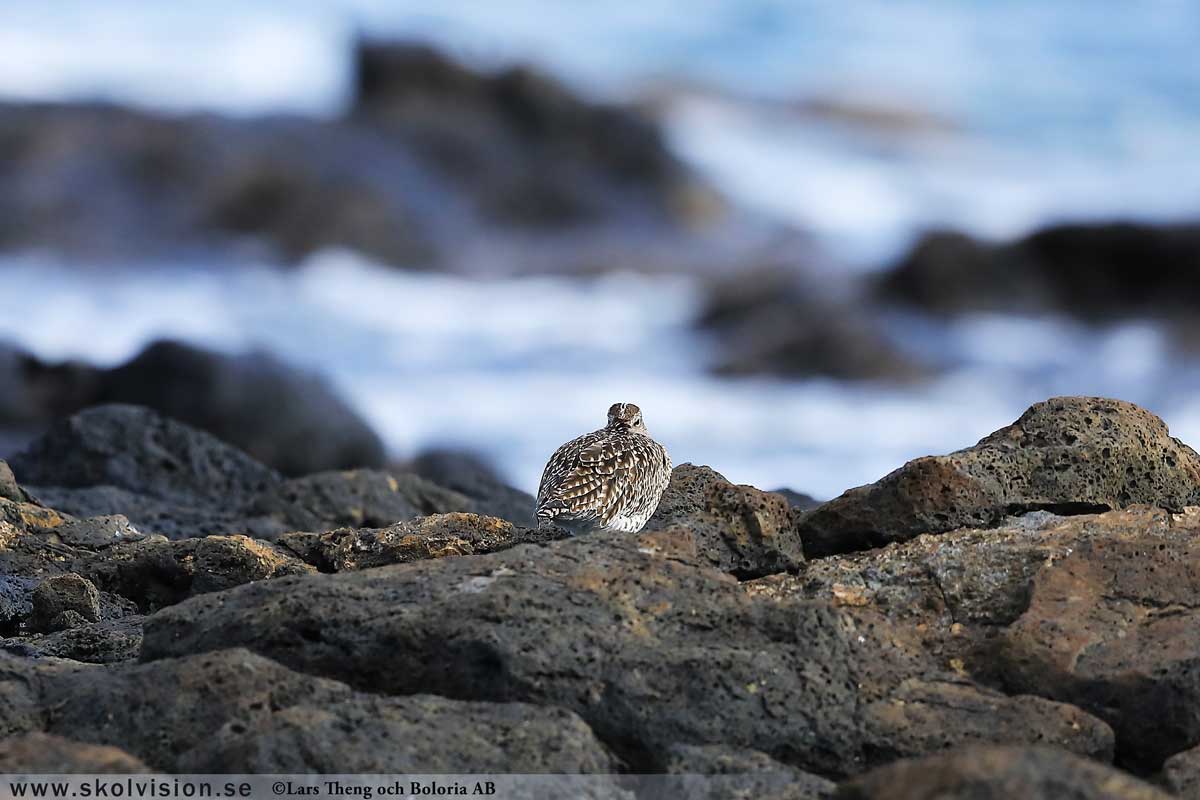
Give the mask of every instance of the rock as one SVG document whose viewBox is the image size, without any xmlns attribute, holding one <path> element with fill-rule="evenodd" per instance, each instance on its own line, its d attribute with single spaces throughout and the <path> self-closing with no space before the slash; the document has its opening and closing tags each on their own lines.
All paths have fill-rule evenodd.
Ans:
<svg viewBox="0 0 1200 800">
<path fill-rule="evenodd" d="M 808 771 L 829 775 L 856 774 L 875 757 L 874 744 L 883 735 L 903 736 L 909 752 L 934 737 L 920 725 L 936 726 L 938 747 L 984 736 L 994 742 L 1052 741 L 1101 758 L 1111 746 L 1104 724 L 1060 704 L 1014 700 L 980 689 L 998 723 L 986 728 L 975 705 L 961 712 L 948 700 L 904 732 L 872 704 L 887 702 L 912 674 L 934 679 L 940 674 L 901 630 L 883 624 L 860 628 L 852 617 L 823 602 L 776 603 L 752 598 L 730 575 L 707 568 L 690 533 L 675 525 L 664 531 L 576 538 L 465 558 L 435 559 L 357 572 L 277 579 L 198 597 L 158 612 L 147 620 L 142 658 L 147 661 L 243 645 L 304 672 L 342 679 L 362 691 L 400 695 L 430 693 L 467 700 L 501 700 L 560 706 L 575 711 L 634 770 L 653 768 L 657 755 L 674 743 L 761 749 L 771 757 Z"/>
<path fill-rule="evenodd" d="M 522 543 L 546 541 L 563 536 L 555 528 L 519 528 L 505 520 L 472 514 L 453 513 L 428 516 L 380 529 L 340 529 L 321 534 L 299 533 L 284 534 L 277 543 L 324 573 L 363 569 L 424 559 L 494 552 Z"/>
<path fill-rule="evenodd" d="M 1096 515 L 1057 517 L 1042 512 L 1012 520 L 1000 528 L 929 535 L 874 551 L 810 561 L 803 576 L 772 576 L 745 585 L 751 595 L 786 603 L 801 599 L 832 601 L 863 628 L 887 624 L 914 634 L 938 667 L 1015 694 L 1029 693 L 1077 706 L 1107 722 L 1114 729 L 1116 761 L 1146 775 L 1157 769 L 1165 758 L 1200 742 L 1200 668 L 1194 573 L 1200 538 L 1200 510 L 1177 514 L 1140 506 Z"/>
<path fill-rule="evenodd" d="M 133 404 L 146 407 L 211 434 L 240 448 L 252 457 L 288 475 L 305 475 L 325 470 L 382 466 L 385 453 L 380 439 L 323 379 L 283 363 L 267 353 L 257 352 L 240 355 L 224 355 L 175 341 L 156 341 L 123 366 L 104 372 L 97 402 Z"/>
<path fill-rule="evenodd" d="M 685 527 L 696 540 L 702 554 L 712 566 L 742 578 L 748 578 L 800 568 L 804 562 L 802 544 L 785 498 L 742 485 L 734 485 L 709 467 L 683 464 L 673 468 L 670 482 L 645 530 L 661 530 L 676 526 Z"/>
<path fill-rule="evenodd" d="M 216 438 L 142 408 L 120 404 L 90 408 L 56 423 L 26 451 L 9 460 L 15 473 L 26 485 L 74 488 L 111 486 L 183 506 L 218 503 L 225 508 L 238 505 L 281 482 L 277 473 Z"/>
<path fill-rule="evenodd" d="M 717 374 L 737 376 L 770 375 L 789 377 L 823 376 L 843 380 L 911 380 L 925 376 L 930 370 L 897 346 L 879 324 L 878 316 L 870 313 L 857 298 L 832 293 L 814 280 L 805 280 L 798 272 L 785 270 L 759 271 L 709 283 L 704 307 L 694 325 L 715 340 L 717 355 L 712 368 Z"/>
<path fill-rule="evenodd" d="M 1171 793 L 1185 800 L 1197 800 L 1200 796 L 1200 747 L 1195 747 L 1174 755 L 1164 761 L 1162 773 L 1163 783 Z"/>
<path fill-rule="evenodd" d="M 1011 243 L 992 244 L 951 232 L 938 232 L 925 236 L 902 261 L 881 279 L 878 292 L 885 298 L 933 311 L 953 313 L 977 309 L 1029 312 L 1061 311 L 1086 317 L 1187 315 L 1200 299 L 1200 284 L 1194 278 L 1200 268 L 1200 225 L 1152 225 L 1117 223 L 1053 225 Z"/>
<path fill-rule="evenodd" d="M 23 647 L 29 656 L 41 658 L 52 657 L 96 664 L 106 664 L 137 660 L 141 650 L 143 616 L 128 616 L 94 623 L 87 623 L 46 635 L 30 635 L 0 640 L 0 648 L 13 649 Z"/>
<path fill-rule="evenodd" d="M 56 540 L 68 546 L 90 549 L 100 549 L 120 543 L 145 540 L 147 536 L 136 529 L 123 514 L 115 514 L 67 521 L 53 529 Z"/>
<path fill-rule="evenodd" d="M 29 733 L 0 740 L 0 773 L 41 775 L 52 774 L 115 774 L 150 773 L 150 769 L 138 759 L 115 747 L 80 743 L 62 737 L 40 733 Z"/>
<path fill-rule="evenodd" d="M 1106 766 L 1056 749 L 1041 747 L 990 747 L 966 748 L 916 759 L 898 761 L 841 785 L 835 796 L 839 800 L 930 800 L 934 798 L 969 798 L 980 800 L 1008 800 L 1016 797 L 1033 800 L 1166 800 L 1166 794 L 1144 782 Z"/>
<path fill-rule="evenodd" d="M 34 502 L 33 498 L 17 484 L 16 480 L 7 462 L 0 460 L 0 497 L 18 503 L 29 503 Z"/>
<path fill-rule="evenodd" d="M 1176 510 L 1200 502 L 1200 458 L 1190 447 L 1171 437 L 1164 422 L 1143 408 L 1122 401 L 1081 397 L 1061 397 L 1034 404 L 1014 424 L 993 433 L 974 446 L 945 456 L 927 456 L 910 462 L 875 483 L 850 490 L 801 517 L 799 525 L 808 557 L 863 550 L 927 533 L 995 525 L 1009 515 L 1042 509 L 1063 513 L 1093 512 L 1145 503 Z"/>
<path fill-rule="evenodd" d="M 523 527 L 537 527 L 533 512 L 536 502 L 532 495 L 506 485 L 492 467 L 479 457 L 469 452 L 433 448 L 418 454 L 408 466 L 416 474 L 440 486 L 460 493 L 473 500 L 478 513 L 501 518 Z"/>
<path fill-rule="evenodd" d="M 344 472 L 328 472 L 290 480 L 275 486 L 247 506 L 247 515 L 274 519 L 284 530 L 323 531 L 341 527 L 387 527 L 396 522 L 430 514 L 474 510 L 474 503 L 463 495 L 443 488 L 413 474 L 396 474 L 372 470 L 357 470 Z"/>
<path fill-rule="evenodd" d="M 100 593 L 92 582 L 74 572 L 45 578 L 32 593 L 32 612 L 29 622 L 31 629 L 40 632 L 51 632 L 77 626 L 69 620 L 61 620 L 59 615 L 74 613 L 87 622 L 97 622 L 100 615 Z"/>
<path fill-rule="evenodd" d="M 804 511 L 810 510 L 822 504 L 822 501 L 818 500 L 807 493 L 798 492 L 794 490 L 786 488 L 772 490 L 772 493 L 782 495 L 793 509 Z"/>
<path fill-rule="evenodd" d="M 1118 761 L 1146 771 L 1157 769 L 1165 758 L 1200 741 L 1200 611 L 1200 579 L 1196 565 L 1200 556 L 1200 512 L 1179 516 L 1162 515 L 1159 524 L 1134 527 L 1081 541 L 1052 565 L 1039 569 L 1031 581 L 1027 609 L 999 637 L 997 656 L 1007 687 L 1077 704 L 1109 722 L 1118 735 Z"/>
<path fill-rule="evenodd" d="M 826 800 L 832 797 L 836 784 L 819 776 L 789 767 L 756 750 L 729 748 L 717 745 L 706 746 L 674 745 L 667 749 L 660 770 L 679 777 L 654 783 L 661 796 L 692 797 L 763 798 L 767 800 Z"/>
<path fill-rule="evenodd" d="M 229 650 L 189 658 L 110 667 L 83 667 L 60 663 L 43 664 L 0 655 L 0 684 L 8 675 L 15 691 L 0 698 L 0 730 L 44 731 L 99 745 L 116 744 L 156 768 L 171 772 L 334 772 L 347 769 L 364 772 L 429 774 L 451 772 L 608 772 L 614 767 L 610 757 L 579 718 L 563 710 L 514 704 L 464 703 L 431 696 L 388 698 L 356 693 L 344 684 L 295 672 L 242 650 Z"/>
</svg>

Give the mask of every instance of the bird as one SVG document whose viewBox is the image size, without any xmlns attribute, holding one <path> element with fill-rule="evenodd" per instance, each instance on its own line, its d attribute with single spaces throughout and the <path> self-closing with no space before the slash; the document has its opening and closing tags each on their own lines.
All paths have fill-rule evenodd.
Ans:
<svg viewBox="0 0 1200 800">
<path fill-rule="evenodd" d="M 666 449 L 648 434 L 640 407 L 631 403 L 615 403 L 609 408 L 605 427 L 578 437 L 560 446 L 546 464 L 539 487 L 535 511 L 539 526 L 558 525 L 576 534 L 600 531 L 636 532 L 640 530 L 655 511 L 670 480 L 672 465 Z"/>
</svg>

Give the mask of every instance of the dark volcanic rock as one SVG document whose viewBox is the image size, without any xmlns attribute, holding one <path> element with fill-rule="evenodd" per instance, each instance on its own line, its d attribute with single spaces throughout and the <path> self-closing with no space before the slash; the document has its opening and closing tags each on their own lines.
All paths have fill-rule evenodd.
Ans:
<svg viewBox="0 0 1200 800">
<path fill-rule="evenodd" d="M 564 237 L 554 252 L 532 269 L 570 269 L 597 263 L 612 239 L 623 258 L 636 261 L 642 249 L 703 242 L 693 231 L 723 211 L 719 198 L 669 153 L 656 126 L 632 110 L 582 101 L 548 78 L 519 67 L 491 75 L 470 71 L 423 47 L 371 44 L 360 47 L 358 92 L 349 114 L 340 119 L 165 116 L 102 105 L 5 105 L 0 117 L 0 248 L 50 248 L 104 263 L 188 255 L 212 260 L 297 259 L 330 248 L 354 249 L 382 262 L 407 267 L 461 266 L 506 271 L 531 268 L 529 234 Z M 479 244 L 500 244 L 479 257 Z"/>
<path fill-rule="evenodd" d="M 697 328 L 710 334 L 717 345 L 717 357 L 712 369 L 719 374 L 742 376 L 767 374 L 789 377 L 822 376 L 848 380 L 878 379 L 907 380 L 925 376 L 929 371 L 891 341 L 875 316 L 856 298 L 836 295 L 814 281 L 804 281 L 799 274 L 782 269 L 738 275 L 709 285 L 707 303 L 695 323 Z"/>
<path fill-rule="evenodd" d="M 219 354 L 178 342 L 162 341 L 153 343 L 131 361 L 104 373 L 97 399 L 91 403 L 122 403 L 144 406 L 209 433 L 236 446 L 258 460 L 290 475 L 304 475 L 324 470 L 381 466 L 385 457 L 382 442 L 366 423 L 341 400 L 324 380 L 287 365 L 262 352 L 235 356 Z"/>
<path fill-rule="evenodd" d="M 923 696 L 904 679 L 917 673 L 933 681 L 938 673 L 903 633 L 884 624 L 865 629 L 826 603 L 774 603 L 752 599 L 731 576 L 704 567 L 690 534 L 677 527 L 637 535 L 589 536 L 468 558 L 438 559 L 357 572 L 275 580 L 191 599 L 147 619 L 143 660 L 243 645 L 304 671 L 343 679 L 362 690 L 404 695 L 429 692 L 469 700 L 517 700 L 572 708 L 635 768 L 651 767 L 655 755 L 674 743 L 756 747 L 789 764 L 827 774 L 854 774 L 875 758 L 878 740 L 888 739 L 899 752 L 917 752 L 934 741 L 939 748 L 966 741 L 1052 742 L 1103 758 L 1111 749 L 1111 731 L 1102 723 L 1067 705 L 1007 697 L 965 685 L 922 684 Z M 928 708 L 901 726 L 890 707 L 911 700 Z"/>
<path fill-rule="evenodd" d="M 1010 800 L 1017 797 L 1026 800 L 1167 800 L 1168 795 L 1152 786 L 1104 765 L 1052 748 L 993 747 L 968 748 L 918 759 L 901 761 L 880 768 L 840 786 L 835 796 L 839 800 L 932 800 L 936 798 L 970 798 L 974 800 Z"/>
<path fill-rule="evenodd" d="M 29 733 L 0 740 L 0 773 L 41 775 L 68 774 L 114 774 L 147 773 L 152 772 L 145 764 L 117 747 L 81 743 L 57 736 L 40 733 Z"/>
<path fill-rule="evenodd" d="M 204 433 L 138 406 L 112 405 L 88 409 L 54 424 L 45 435 L 24 452 L 9 460 L 13 470 L 24 485 L 73 488 L 111 486 L 186 506 L 202 500 L 228 507 L 240 505 L 281 481 L 278 474 L 237 449 Z"/>
<path fill-rule="evenodd" d="M 1034 404 L 1012 425 L 996 431 L 972 447 L 948 455 L 917 458 L 871 485 L 852 489 L 803 516 L 799 523 L 809 557 L 866 549 L 928 533 L 995 525 L 1008 515 L 1042 509 L 1065 513 L 1121 508 L 1135 504 L 1149 504 L 1175 510 L 1200 502 L 1200 455 L 1170 435 L 1161 419 L 1134 404 L 1102 398 L 1062 397 Z"/>
<path fill-rule="evenodd" d="M 143 617 L 136 615 L 86 624 L 46 635 L 29 635 L 0 640 L 0 648 L 7 649 L 11 652 L 18 649 L 36 657 L 55 657 L 96 664 L 105 664 L 136 660 L 141 651 Z"/>
<path fill-rule="evenodd" d="M 866 628 L 883 621 L 915 634 L 938 666 L 1011 692 L 1027 692 L 1080 706 L 1113 726 L 1117 761 L 1145 774 L 1156 770 L 1164 758 L 1200 742 L 1200 650 L 1196 566 L 1200 516 L 1194 508 L 1179 514 L 1143 507 L 1092 515 L 1056 517 L 1043 512 L 1016 519 L 992 530 L 966 530 L 919 538 L 870 552 L 813 560 L 802 576 L 772 576 L 745 585 L 752 594 L 785 602 L 801 598 L 832 601 Z"/>
<path fill-rule="evenodd" d="M 478 513 L 501 518 L 520 526 L 533 527 L 537 524 L 533 514 L 535 499 L 532 495 L 509 486 L 503 481 L 492 467 L 479 457 L 469 452 L 443 449 L 436 449 L 421 452 L 408 466 L 411 471 L 438 485 L 465 495 L 474 501 Z"/>
<path fill-rule="evenodd" d="M 41 663 L 0 655 L 0 687 L 13 690 L 0 697 L 0 731 L 44 731 L 99 745 L 116 744 L 158 769 L 175 772 L 298 772 L 327 771 L 439 773 L 444 772 L 607 772 L 614 766 L 609 756 L 578 717 L 560 709 L 507 704 L 464 703 L 428 696 L 385 698 L 358 693 L 338 682 L 296 673 L 243 650 L 229 650 L 183 659 L 114 667 L 89 667 Z"/>
<path fill-rule="evenodd" d="M 662 530 L 677 526 L 684 528 L 695 538 L 701 553 L 712 566 L 743 578 L 797 569 L 805 563 L 802 544 L 786 499 L 779 495 L 764 492 L 749 486 L 732 484 L 709 467 L 683 464 L 673 468 L 671 479 L 652 518 L 646 523 L 645 530 Z"/>
<path fill-rule="evenodd" d="M 1186 800 L 1197 800 L 1200 796 L 1200 746 L 1171 756 L 1163 764 L 1162 777 L 1163 783 L 1173 794 Z"/>
<path fill-rule="evenodd" d="M 320 534 L 300 532 L 285 534 L 277 543 L 324 572 L 341 572 L 440 557 L 478 554 L 498 551 L 524 543 L 547 541 L 562 537 L 566 533 L 556 528 L 521 528 L 499 518 L 461 513 L 428 516 L 382 529 L 339 529 Z"/>
<path fill-rule="evenodd" d="M 928 235 L 880 282 L 882 296 L 939 312 L 958 312 L 974 309 L 1033 311 L 1059 310 L 1090 318 L 1109 316 L 1189 314 L 1200 301 L 1200 225 L 1153 225 L 1109 223 L 1088 225 L 1053 225 L 1020 240 L 1004 244 L 985 243 L 957 233 L 941 232 Z"/>
<path fill-rule="evenodd" d="M 666 773 L 681 776 L 656 785 L 663 790 L 663 796 L 678 797 L 692 797 L 759 798 L 763 800 L 829 800 L 837 786 L 827 779 L 787 766 L 758 751 L 714 746 L 673 745 L 665 753 L 660 769 Z"/>
<path fill-rule="evenodd" d="M 804 511 L 810 510 L 822 504 L 822 501 L 818 500 L 809 494 L 786 488 L 772 490 L 772 493 L 782 495 L 793 509 Z"/>
<path fill-rule="evenodd" d="M 44 579 L 32 593 L 32 612 L 29 623 L 31 629 L 38 632 L 52 632 L 75 625 L 62 625 L 58 619 L 65 613 L 73 612 L 89 622 L 97 622 L 100 615 L 100 596 L 95 584 L 76 573 L 67 573 Z"/>
<path fill-rule="evenodd" d="M 39 498 L 58 509 L 83 517 L 122 514 L 143 530 L 174 538 L 243 533 L 269 539 L 292 530 L 322 531 L 344 526 L 385 526 L 426 514 L 474 510 L 475 501 L 410 474 L 393 474 L 370 470 L 322 473 L 288 480 L 240 451 L 200 431 L 140 407 L 115 405 L 91 408 L 55 424 L 48 433 L 11 461 L 22 482 L 35 485 Z"/>
</svg>

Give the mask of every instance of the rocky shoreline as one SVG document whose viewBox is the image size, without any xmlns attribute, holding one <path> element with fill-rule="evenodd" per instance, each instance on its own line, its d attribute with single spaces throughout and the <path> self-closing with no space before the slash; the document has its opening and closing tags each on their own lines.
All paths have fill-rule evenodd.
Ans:
<svg viewBox="0 0 1200 800">
<path fill-rule="evenodd" d="M 679 465 L 657 514 L 640 534 L 570 537 L 511 518 L 517 489 L 459 492 L 410 473 L 368 469 L 287 478 L 208 434 L 135 406 L 100 406 L 63 420 L 0 470 L 0 764 L 8 771 L 90 771 L 718 773 L 755 797 L 926 797 L 937 791 L 972 791 L 970 796 L 1195 797 L 1200 729 L 1196 554 L 1200 499 L 1200 457 L 1143 408 L 1100 398 L 1054 398 L 965 451 L 923 459 L 809 511 L 779 495 L 732 484 L 707 467 Z"/>
</svg>

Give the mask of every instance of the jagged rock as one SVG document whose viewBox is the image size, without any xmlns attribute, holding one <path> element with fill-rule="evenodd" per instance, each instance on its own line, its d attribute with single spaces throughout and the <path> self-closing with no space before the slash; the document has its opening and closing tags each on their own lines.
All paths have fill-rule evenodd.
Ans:
<svg viewBox="0 0 1200 800">
<path fill-rule="evenodd" d="M 931 800 L 935 798 L 970 798 L 974 800 L 1008 800 L 1019 797 L 1025 800 L 1168 800 L 1168 795 L 1150 785 L 1107 766 L 1053 748 L 1007 747 L 992 746 L 967 748 L 917 759 L 897 761 L 839 786 L 835 797 L 839 800 Z"/>
<path fill-rule="evenodd" d="M 33 498 L 17 484 L 15 477 L 6 461 L 0 460 L 0 498 L 6 499 L 16 503 L 29 503 L 34 502 Z"/>
<path fill-rule="evenodd" d="M 801 511 L 806 511 L 821 505 L 822 501 L 818 500 L 809 494 L 786 488 L 772 490 L 772 493 L 783 495 L 792 508 Z"/>
<path fill-rule="evenodd" d="M 106 664 L 137 660 L 141 650 L 143 617 L 138 614 L 125 617 L 84 624 L 46 635 L 28 635 L 0 640 L 0 648 L 23 652 L 32 657 L 52 657 L 97 664 Z"/>
<path fill-rule="evenodd" d="M 61 737 L 42 733 L 28 733 L 0 740 L 0 773 L 9 774 L 53 775 L 58 774 L 123 774 L 150 773 L 150 769 L 138 759 L 113 746 L 86 744 Z"/>
<path fill-rule="evenodd" d="M 993 433 L 974 446 L 945 456 L 930 456 L 913 460 L 875 483 L 850 490 L 801 517 L 799 525 L 809 557 L 869 549 L 925 533 L 937 533 L 960 528 L 993 526 L 1011 514 L 1041 509 L 1071 513 L 1122 508 L 1136 504 L 1149 504 L 1177 510 L 1200 502 L 1200 455 L 1170 435 L 1164 422 L 1149 412 L 1127 402 L 1100 398 L 1061 397 L 1032 405 L 1014 424 Z"/>
<path fill-rule="evenodd" d="M 749 486 L 732 484 L 717 472 L 706 466 L 683 464 L 674 468 L 670 482 L 645 530 L 661 530 L 676 526 L 686 528 L 696 540 L 702 554 L 712 566 L 743 578 L 796 569 L 805 563 L 802 544 L 786 499 L 778 495 L 764 492 Z"/>
<path fill-rule="evenodd" d="M 279 659 L 298 670 L 343 679 L 361 690 L 401 695 L 432 693 L 469 700 L 516 700 L 572 708 L 635 769 L 653 766 L 654 754 L 675 743 L 760 747 L 771 757 L 821 774 L 852 775 L 873 760 L 876 738 L 895 734 L 914 752 L 938 730 L 937 746 L 979 739 L 1008 742 L 1052 741 L 1102 758 L 1112 746 L 1105 724 L 1062 704 L 1034 703 L 956 684 L 954 702 L 931 703 L 928 715 L 903 732 L 871 704 L 888 701 L 912 674 L 934 679 L 939 673 L 901 631 L 880 624 L 868 629 L 826 603 L 774 603 L 751 598 L 730 575 L 704 567 L 691 534 L 675 525 L 662 532 L 581 537 L 468 558 L 436 559 L 363 571 L 268 581 L 191 599 L 147 619 L 142 659 L 151 660 L 239 645 Z M 996 724 L 982 725 L 980 704 L 957 709 L 968 698 L 983 697 Z"/>
<path fill-rule="evenodd" d="M 116 744 L 156 768 L 172 772 L 327 772 L 343 770 L 389 773 L 490 772 L 608 772 L 615 766 L 608 754 L 578 717 L 563 710 L 515 704 L 465 703 L 429 696 L 390 698 L 362 694 L 341 683 L 298 673 L 242 650 L 226 651 L 148 664 L 99 667 L 29 661 L 0 654 L 0 688 L 12 690 L 0 696 L 0 732 L 44 731 L 99 745 Z"/>
<path fill-rule="evenodd" d="M 31 629 L 40 632 L 52 632 L 69 627 L 77 627 L 75 620 L 60 620 L 60 615 L 73 613 L 90 623 L 98 621 L 100 614 L 100 593 L 92 582 L 74 572 L 45 578 L 32 593 L 32 611 L 29 622 Z"/>
<path fill-rule="evenodd" d="M 1078 706 L 1109 722 L 1115 731 L 1117 760 L 1143 771 L 1156 770 L 1163 758 L 1200 742 L 1200 642 L 1193 630 L 1197 628 L 1194 568 L 1200 534 L 1200 510 L 1174 514 L 1158 509 L 1137 507 L 1103 514 L 1057 517 L 1043 512 L 1014 519 L 1000 528 L 929 535 L 874 551 L 810 561 L 803 576 L 773 576 L 746 584 L 749 593 L 783 602 L 804 598 L 832 601 L 865 626 L 885 621 L 913 633 L 939 666 L 1011 692 L 1036 694 Z"/>
<path fill-rule="evenodd" d="M 340 529 L 321 534 L 298 532 L 284 535 L 277 543 L 324 572 L 342 572 L 424 559 L 493 552 L 520 544 L 561 538 L 565 533 L 553 528 L 520 528 L 505 520 L 472 514 L 453 513 L 434 515 L 380 529 Z"/>
<path fill-rule="evenodd" d="M 453 450 L 435 449 L 421 452 L 408 466 L 412 471 L 438 485 L 465 495 L 474 501 L 478 513 L 501 518 L 522 527 L 536 527 L 537 523 L 534 517 L 535 498 L 530 494 L 508 486 L 490 465 L 472 453 Z"/>
</svg>

